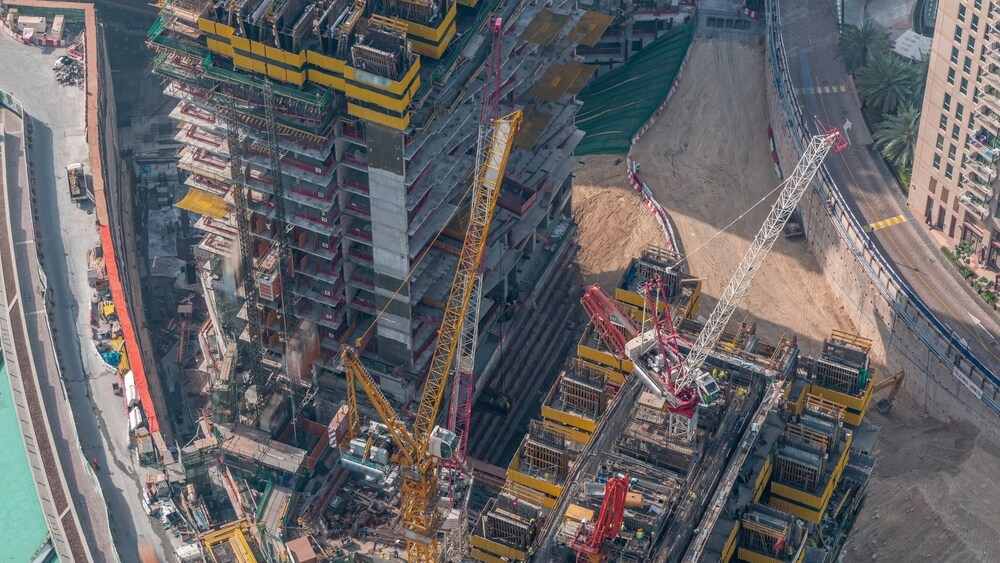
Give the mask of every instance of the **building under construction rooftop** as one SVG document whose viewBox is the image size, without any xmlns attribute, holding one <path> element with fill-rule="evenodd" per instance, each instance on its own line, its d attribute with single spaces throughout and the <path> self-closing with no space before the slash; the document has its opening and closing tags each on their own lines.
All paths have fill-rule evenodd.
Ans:
<svg viewBox="0 0 1000 563">
<path fill-rule="evenodd" d="M 607 484 L 616 474 L 630 477 L 620 532 L 603 546 L 610 561 L 835 561 L 863 503 L 865 489 L 874 461 L 868 453 L 874 440 L 874 428 L 862 422 L 871 399 L 873 374 L 869 365 L 867 340 L 835 330 L 818 359 L 801 355 L 795 337 L 782 337 L 776 346 L 762 341 L 751 324 L 741 323 L 725 333 L 707 361 L 725 397 L 711 405 L 698 418 L 695 440 L 681 443 L 664 432 L 665 401 L 642 388 L 628 360 L 618 360 L 593 334 L 593 324 L 585 330 L 576 357 L 570 360 L 542 404 L 542 420 L 534 421 L 509 467 L 499 495 L 487 503 L 472 533 L 471 556 L 477 561 L 576 560 L 583 538 L 601 514 Z M 669 254 L 654 250 L 633 261 L 615 295 L 619 309 L 640 320 L 650 315 L 649 302 L 639 291 L 648 276 L 663 276 L 674 315 L 686 340 L 693 341 L 702 327 L 696 320 L 700 284 L 672 267 Z"/>
<path fill-rule="evenodd" d="M 526 118 L 508 165 L 486 255 L 480 335 L 481 364 L 488 365 L 500 342 L 489 331 L 512 301 L 545 291 L 554 265 L 573 245 L 570 205 L 573 150 L 583 135 L 573 124 L 579 105 L 574 96 L 596 69 L 574 57 L 577 44 L 595 45 L 611 20 L 576 8 L 576 3 L 494 2 L 492 6 L 461 7 L 451 0 L 271 1 L 164 0 L 148 41 L 157 52 L 154 70 L 165 78 L 165 92 L 180 101 L 171 114 L 178 122 L 179 168 L 187 173 L 188 193 L 177 205 L 198 215 L 196 226 L 205 233 L 197 252 L 217 342 L 203 347 L 215 370 L 216 414 L 233 416 L 231 377 L 241 366 L 231 358 L 250 321 L 258 323 L 264 362 L 294 382 L 337 388 L 333 373 L 340 344 L 366 334 L 370 366 L 386 396 L 405 404 L 413 399 L 427 365 L 463 235 L 484 80 L 482 71 L 491 43 L 484 26 L 488 14 L 503 19 L 501 106 L 524 108 Z M 245 305 L 240 229 L 245 227 L 257 296 L 250 312 Z M 234 186 L 229 143 L 238 138 L 242 177 L 248 189 L 245 221 Z M 384 309 L 373 331 L 364 331 Z M 228 122 L 239 131 L 231 138 Z"/>
</svg>

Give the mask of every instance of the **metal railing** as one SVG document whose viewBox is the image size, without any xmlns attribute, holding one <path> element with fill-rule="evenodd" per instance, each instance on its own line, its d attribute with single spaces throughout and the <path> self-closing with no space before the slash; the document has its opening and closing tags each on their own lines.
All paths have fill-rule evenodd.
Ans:
<svg viewBox="0 0 1000 563">
<path fill-rule="evenodd" d="M 978 397 L 1000 414 L 1000 404 L 996 399 L 1000 386 L 1000 378 L 971 351 L 966 342 L 957 335 L 929 309 L 882 255 L 850 208 L 827 168 L 823 166 L 812 186 L 822 201 L 828 202 L 827 209 L 835 227 L 874 286 L 899 317 L 944 365 L 951 366 L 953 376 Z M 781 31 L 778 0 L 766 0 L 765 14 L 767 25 L 768 60 L 774 75 L 774 81 L 792 139 L 801 154 L 814 132 L 810 131 L 794 90 Z M 969 365 L 968 374 L 963 370 L 962 359 Z M 982 378 L 978 386 L 974 377 Z M 922 324 L 931 329 L 930 335 Z"/>
</svg>

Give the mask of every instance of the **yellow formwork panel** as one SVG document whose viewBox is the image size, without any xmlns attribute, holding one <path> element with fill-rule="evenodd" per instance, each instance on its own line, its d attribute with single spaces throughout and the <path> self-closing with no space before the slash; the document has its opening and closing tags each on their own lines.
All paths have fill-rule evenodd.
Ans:
<svg viewBox="0 0 1000 563">
<path fill-rule="evenodd" d="M 348 102 L 348 113 L 349 115 L 377 123 L 400 131 L 404 131 L 409 128 L 411 118 L 411 114 L 408 112 L 401 117 L 389 116 L 367 108 Z"/>
<path fill-rule="evenodd" d="M 624 359 L 620 362 L 614 355 L 607 352 L 601 351 L 583 344 L 578 344 L 577 355 L 584 359 L 613 369 L 626 374 L 633 372 L 634 365 L 630 360 Z"/>
<path fill-rule="evenodd" d="M 229 204 L 223 198 L 211 193 L 192 187 L 191 187 L 183 198 L 175 204 L 176 207 L 199 214 L 208 216 L 214 219 L 221 219 L 228 215 L 230 208 Z"/>
<path fill-rule="evenodd" d="M 844 417 L 844 422 L 851 425 L 856 426 L 860 424 L 867 412 L 873 397 L 872 389 L 875 379 L 874 377 L 870 377 L 867 385 L 860 397 L 842 393 L 817 385 L 809 385 L 809 393 L 824 398 L 844 407 L 847 411 Z"/>
<path fill-rule="evenodd" d="M 397 96 L 401 96 L 409 89 L 411 94 L 416 91 L 415 82 L 420 69 L 420 60 L 418 58 L 403 77 L 398 81 L 394 81 L 380 77 L 374 77 L 378 79 L 378 84 L 374 84 L 370 79 L 366 80 L 363 76 L 375 76 L 345 65 L 343 69 L 344 78 L 349 81 L 355 81 L 362 84 L 366 84 L 374 88 L 388 92 Z M 359 76 L 359 72 L 364 73 Z"/>
<path fill-rule="evenodd" d="M 250 40 L 240 37 L 231 37 L 230 42 L 233 48 L 246 52 L 251 52 Z"/>
<path fill-rule="evenodd" d="M 406 21 L 407 27 L 407 35 L 422 39 L 433 45 L 424 44 L 428 47 L 440 47 L 442 52 L 447 48 L 448 44 L 455 33 L 455 19 L 457 12 L 457 5 L 453 3 L 439 25 L 435 27 L 431 27 L 420 24 L 414 22 Z M 414 49 L 416 52 L 416 47 L 419 41 L 414 43 Z"/>
<path fill-rule="evenodd" d="M 619 301 L 641 308 L 645 307 L 645 298 L 641 295 L 632 291 L 620 288 L 615 288 L 615 293 L 614 298 Z"/>
<path fill-rule="evenodd" d="M 548 406 L 543 405 L 541 409 L 541 413 L 543 417 L 563 425 L 585 431 L 588 435 L 593 433 L 596 428 L 596 422 L 592 420 L 576 414 L 570 413 Z"/>
<path fill-rule="evenodd" d="M 346 83 L 346 95 L 351 98 L 364 101 L 368 103 L 377 105 L 391 111 L 404 113 L 412 98 L 412 93 L 415 92 L 416 88 L 406 91 L 401 99 L 394 98 L 366 88 L 359 87 L 351 83 Z M 419 87 L 419 78 L 417 81 L 417 87 Z"/>
<path fill-rule="evenodd" d="M 498 557 L 490 553 L 474 547 L 470 552 L 471 560 L 487 563 L 508 563 L 511 561 L 521 561 L 525 559 L 521 558 L 514 558 Z"/>
<path fill-rule="evenodd" d="M 445 38 L 437 45 L 422 42 L 418 39 L 411 38 L 410 44 L 413 51 L 420 55 L 435 59 L 440 59 L 448 47 L 451 41 L 456 34 L 457 29 L 454 24 L 447 30 Z"/>
<path fill-rule="evenodd" d="M 736 549 L 739 529 L 740 528 L 739 521 L 735 521 L 733 526 L 731 532 L 721 553 L 721 563 L 728 563 L 732 557 Z"/>
<path fill-rule="evenodd" d="M 308 69 L 307 73 L 309 81 L 319 85 L 328 87 L 342 92 L 346 90 L 346 82 L 342 76 L 337 76 L 315 69 Z"/>
<path fill-rule="evenodd" d="M 199 18 L 197 22 L 197 26 L 199 30 L 209 33 L 213 34 L 217 34 L 216 29 L 216 23 L 212 20 L 204 18 Z"/>
<path fill-rule="evenodd" d="M 207 38 L 207 44 L 208 48 L 211 52 L 221 54 L 233 58 L 234 54 L 233 45 L 210 38 Z"/>
<path fill-rule="evenodd" d="M 594 522 L 594 511 L 578 505 L 571 503 L 566 510 L 565 517 L 568 520 L 579 522 Z"/>
<path fill-rule="evenodd" d="M 507 473 L 508 479 L 513 482 L 522 485 L 553 498 L 551 500 L 551 505 L 546 507 L 551 509 L 554 505 L 556 500 L 562 492 L 562 487 L 532 476 L 520 472 L 515 468 L 510 468 Z"/>
<path fill-rule="evenodd" d="M 250 51 L 253 54 L 263 57 L 265 56 L 266 48 L 264 44 L 251 40 L 249 41 Z"/>
<path fill-rule="evenodd" d="M 458 0 L 458 4 L 459 4 L 463 6 L 475 8 L 478 4 L 478 0 Z"/>
<path fill-rule="evenodd" d="M 754 486 L 754 500 L 759 501 L 772 475 L 773 469 L 772 459 L 769 457 L 766 461 L 759 474 Z"/>
<path fill-rule="evenodd" d="M 737 551 L 737 556 L 740 561 L 744 561 L 748 563 L 783 563 L 783 561 L 772 557 L 748 550 L 746 548 L 740 547 Z"/>
<path fill-rule="evenodd" d="M 313 51 L 305 51 L 306 62 L 326 70 L 343 75 L 345 71 L 345 61 L 338 59 Z"/>
<path fill-rule="evenodd" d="M 488 539 L 481 536 L 473 535 L 470 540 L 472 546 L 489 554 L 494 554 L 500 557 L 504 557 L 508 560 L 524 560 L 527 556 L 526 552 L 508 546 Z"/>
<path fill-rule="evenodd" d="M 817 523 L 820 521 L 822 514 L 820 511 L 810 509 L 776 497 L 772 495 L 768 501 L 768 505 L 774 508 L 813 523 Z"/>
<path fill-rule="evenodd" d="M 286 72 L 287 82 L 294 85 L 301 86 L 305 84 L 306 78 L 306 72 L 302 71 L 297 71 L 287 70 Z"/>
</svg>

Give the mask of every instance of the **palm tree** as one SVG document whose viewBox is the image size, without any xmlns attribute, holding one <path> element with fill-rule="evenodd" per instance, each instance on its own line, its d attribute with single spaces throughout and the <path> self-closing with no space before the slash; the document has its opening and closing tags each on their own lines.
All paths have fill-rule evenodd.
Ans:
<svg viewBox="0 0 1000 563">
<path fill-rule="evenodd" d="M 878 56 L 869 64 L 858 71 L 856 79 L 857 88 L 865 102 L 884 115 L 892 113 L 902 104 L 910 99 L 912 94 L 914 75 L 908 63 L 893 53 L 886 53 Z"/>
<path fill-rule="evenodd" d="M 875 145 L 881 153 L 900 173 L 908 174 L 911 169 L 920 120 L 920 110 L 909 103 L 901 107 L 898 113 L 889 117 L 881 122 L 879 130 L 874 134 Z"/>
<path fill-rule="evenodd" d="M 889 36 L 884 29 L 872 20 L 865 20 L 860 27 L 853 25 L 846 25 L 842 33 L 839 37 L 836 49 L 837 56 L 843 60 L 851 73 L 867 65 L 877 56 L 888 52 L 892 48 Z"/>
<path fill-rule="evenodd" d="M 929 55 L 924 55 L 920 62 L 911 63 L 911 80 L 913 87 L 912 103 L 918 108 L 921 108 L 929 70 Z"/>
</svg>

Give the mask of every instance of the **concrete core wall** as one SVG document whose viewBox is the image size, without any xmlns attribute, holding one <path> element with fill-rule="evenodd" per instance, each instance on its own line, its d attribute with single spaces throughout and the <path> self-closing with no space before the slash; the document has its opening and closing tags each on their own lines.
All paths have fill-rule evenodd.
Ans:
<svg viewBox="0 0 1000 563">
<path fill-rule="evenodd" d="M 881 366 L 882 378 L 904 369 L 908 375 L 903 388 L 904 394 L 934 417 L 966 420 L 976 425 L 994 442 L 1000 441 L 1000 418 L 996 409 L 998 390 L 931 321 L 901 288 L 897 277 L 873 251 L 867 238 L 845 205 L 824 166 L 800 205 L 809 247 L 821 263 L 827 280 L 860 334 L 873 340 L 872 359 Z M 767 32 L 769 63 L 766 67 L 770 113 L 778 157 L 788 173 L 802 154 L 797 143 L 816 131 L 808 128 L 791 90 L 792 84 L 784 57 L 779 25 L 771 25 Z M 768 18 L 777 12 L 777 2 L 771 1 Z"/>
</svg>

